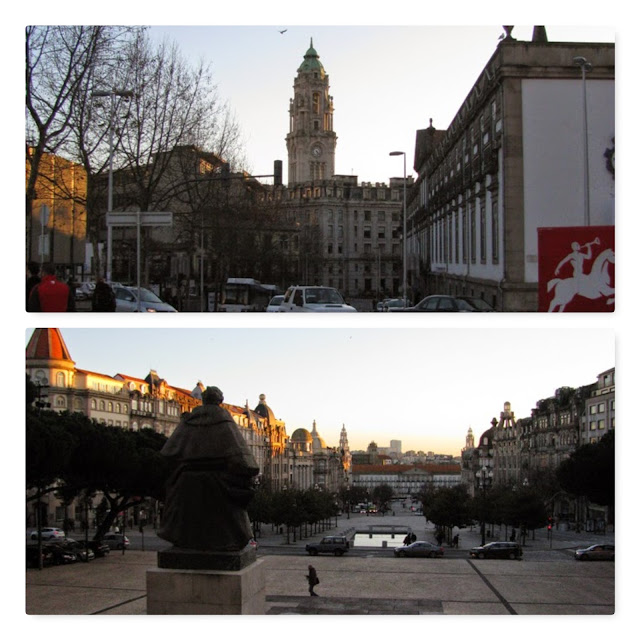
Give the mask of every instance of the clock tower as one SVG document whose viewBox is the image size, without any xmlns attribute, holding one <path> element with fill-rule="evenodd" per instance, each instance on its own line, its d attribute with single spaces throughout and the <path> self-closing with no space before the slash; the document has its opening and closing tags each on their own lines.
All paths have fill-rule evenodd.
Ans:
<svg viewBox="0 0 640 640">
<path fill-rule="evenodd" d="M 337 137 L 333 129 L 333 98 L 329 94 L 329 78 L 324 69 L 311 39 L 310 47 L 305 54 L 294 81 L 294 96 L 290 101 L 289 114 L 290 128 L 286 138 L 288 157 L 288 184 L 332 179 L 335 172 L 335 150 Z"/>
</svg>

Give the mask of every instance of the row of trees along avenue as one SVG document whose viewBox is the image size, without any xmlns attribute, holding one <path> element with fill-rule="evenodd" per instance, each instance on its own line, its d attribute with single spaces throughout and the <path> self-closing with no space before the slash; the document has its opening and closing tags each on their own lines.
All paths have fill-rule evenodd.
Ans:
<svg viewBox="0 0 640 640">
<path fill-rule="evenodd" d="M 471 498 L 464 486 L 460 485 L 448 488 L 435 489 L 426 487 L 414 497 L 422 503 L 424 517 L 445 533 L 446 538 L 450 543 L 453 528 L 466 526 L 474 522 L 490 523 L 492 530 L 494 525 L 504 526 L 504 536 L 506 540 L 509 530 L 534 530 L 549 523 L 549 518 L 554 518 L 553 507 L 554 498 L 562 492 L 576 500 L 588 501 L 608 508 L 613 517 L 615 498 L 615 465 L 614 432 L 609 432 L 596 443 L 581 446 L 552 473 L 535 475 L 529 485 L 516 487 L 504 485 L 495 485 Z"/>
</svg>

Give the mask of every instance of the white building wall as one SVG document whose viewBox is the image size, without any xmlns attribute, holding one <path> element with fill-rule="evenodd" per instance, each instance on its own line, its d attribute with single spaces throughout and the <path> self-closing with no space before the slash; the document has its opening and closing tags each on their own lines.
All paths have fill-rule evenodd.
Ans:
<svg viewBox="0 0 640 640">
<path fill-rule="evenodd" d="M 537 227 L 582 226 L 584 221 L 583 106 L 582 80 L 529 79 L 522 81 L 522 107 L 525 231 L 525 281 L 538 282 L 537 246 Z M 614 225 L 614 182 L 606 167 L 604 153 L 612 144 L 615 133 L 615 89 L 613 80 L 590 80 L 587 74 L 587 116 L 588 122 L 591 225 Z"/>
</svg>

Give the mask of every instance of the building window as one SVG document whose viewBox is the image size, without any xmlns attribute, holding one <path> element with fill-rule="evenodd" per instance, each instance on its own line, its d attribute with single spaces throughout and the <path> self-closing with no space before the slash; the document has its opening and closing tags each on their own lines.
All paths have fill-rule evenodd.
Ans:
<svg viewBox="0 0 640 640">
<path fill-rule="evenodd" d="M 480 260 L 482 264 L 486 263 L 486 212 L 485 203 L 481 200 L 480 207 Z"/>
<path fill-rule="evenodd" d="M 493 264 L 498 264 L 499 260 L 499 244 L 498 221 L 498 203 L 496 199 L 492 199 L 491 208 L 491 219 L 492 228 L 491 232 L 492 242 L 492 260 Z"/>
</svg>

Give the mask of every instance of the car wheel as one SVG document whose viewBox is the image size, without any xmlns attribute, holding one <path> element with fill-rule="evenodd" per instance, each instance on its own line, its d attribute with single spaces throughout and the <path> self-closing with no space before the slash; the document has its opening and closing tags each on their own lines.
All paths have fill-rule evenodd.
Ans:
<svg viewBox="0 0 640 640">
<path fill-rule="evenodd" d="M 435 556 L 434 552 L 430 552 L 428 555 L 429 558 L 433 558 Z"/>
<path fill-rule="evenodd" d="M 515 558 L 515 553 L 511 552 L 508 557 L 510 558 L 508 559 L 514 560 Z"/>
<path fill-rule="evenodd" d="M 485 554 L 483 553 L 478 553 L 477 557 L 479 558 L 477 559 L 483 559 L 485 558 Z"/>
<path fill-rule="evenodd" d="M 344 552 L 342 551 L 344 550 L 336 549 L 334 552 L 335 556 L 342 556 Z"/>
<path fill-rule="evenodd" d="M 310 549 L 309 551 L 309 555 L 313 556 L 317 556 L 318 555 L 318 551 L 315 549 Z"/>
</svg>

